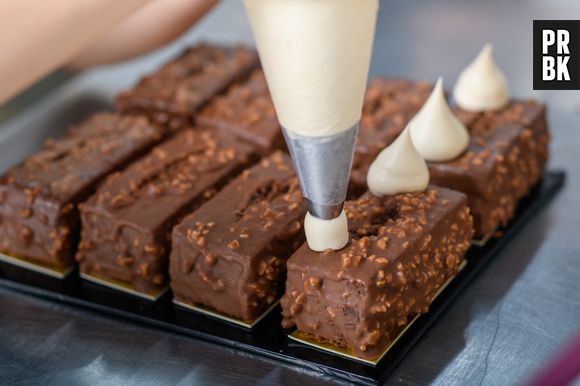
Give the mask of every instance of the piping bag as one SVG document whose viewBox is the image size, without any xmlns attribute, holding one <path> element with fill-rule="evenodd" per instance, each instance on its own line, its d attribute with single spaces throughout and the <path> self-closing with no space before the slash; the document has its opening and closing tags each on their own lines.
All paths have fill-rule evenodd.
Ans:
<svg viewBox="0 0 580 386">
<path fill-rule="evenodd" d="M 296 169 L 303 195 L 308 203 L 309 211 L 305 220 L 305 228 L 308 244 L 312 250 L 340 249 L 348 243 L 347 219 L 342 207 L 346 197 L 356 138 L 367 81 L 377 14 L 379 6 L 378 0 L 244 0 L 270 93 L 292 158 Z"/>
</svg>

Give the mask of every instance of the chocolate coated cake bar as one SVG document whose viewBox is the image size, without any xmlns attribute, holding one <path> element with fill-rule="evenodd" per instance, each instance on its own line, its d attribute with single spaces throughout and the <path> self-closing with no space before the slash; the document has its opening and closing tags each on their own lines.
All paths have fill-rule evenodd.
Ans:
<svg viewBox="0 0 580 386">
<path fill-rule="evenodd" d="M 0 179 L 0 251 L 12 256 L 24 258 L 40 263 L 59 268 L 70 266 L 73 262 L 75 249 L 78 238 L 79 217 L 77 205 L 91 194 L 100 180 L 114 170 L 124 166 L 148 150 L 163 137 L 164 130 L 151 124 L 142 116 L 124 116 L 116 114 L 103 113 L 96 115 L 74 128 L 61 139 L 48 141 L 39 151 L 5 173 Z"/>
<path fill-rule="evenodd" d="M 394 141 L 398 135 L 421 107 L 431 93 L 433 86 L 427 83 L 417 83 L 399 79 L 376 78 L 370 81 L 366 92 L 353 162 L 349 190 L 349 197 L 354 198 L 359 196 L 367 190 L 366 179 L 367 170 L 380 151 Z"/>
<path fill-rule="evenodd" d="M 224 129 L 241 139 L 252 144 L 263 154 L 268 154 L 277 149 L 285 149 L 283 136 L 262 70 L 256 70 L 247 80 L 234 84 L 225 95 L 216 97 L 197 115 L 196 120 L 199 124 Z"/>
<path fill-rule="evenodd" d="M 431 185 L 425 193 L 413 193 L 377 198 L 367 193 L 356 201 L 348 201 L 345 205 L 351 236 L 351 243 L 339 251 L 314 252 L 305 244 L 288 259 L 288 274 L 285 294 L 282 299 L 283 328 L 296 326 L 299 331 L 328 343 L 347 348 L 359 357 L 372 358 L 379 356 L 407 324 L 418 314 L 426 312 L 433 298 L 448 279 L 456 274 L 470 244 L 473 233 L 472 221 L 464 194 Z"/>
<path fill-rule="evenodd" d="M 486 236 L 499 225 L 506 225 L 513 216 L 518 201 L 527 194 L 542 176 L 548 157 L 549 136 L 545 116 L 545 106 L 536 101 L 512 101 L 501 110 L 478 113 L 472 113 L 455 110 L 458 116 L 469 130 L 471 137 L 470 145 L 465 153 L 455 160 L 442 163 L 429 162 L 429 167 L 432 183 L 466 193 L 475 223 L 476 236 L 480 238 Z"/>
<path fill-rule="evenodd" d="M 141 79 L 135 87 L 120 94 L 117 100 L 117 106 L 122 112 L 146 114 L 154 121 L 175 129 L 190 125 L 193 121 L 195 113 L 212 98 L 225 90 L 234 82 L 244 78 L 259 65 L 258 57 L 256 52 L 242 47 L 223 47 L 201 44 L 188 50 L 180 57 L 166 64 L 155 72 Z"/>
<path fill-rule="evenodd" d="M 205 305 L 225 314 L 244 320 L 253 320 L 278 298 L 285 278 L 286 260 L 304 241 L 302 222 L 307 209 L 300 193 L 299 186 L 289 157 L 280 152 L 272 154 L 234 180 L 212 199 L 182 221 L 174 230 L 170 264 L 171 286 L 176 300 L 184 303 Z"/>
<path fill-rule="evenodd" d="M 166 285 L 171 228 L 185 215 L 198 207 L 244 168 L 254 157 L 251 147 L 237 141 L 219 130 L 196 128 L 185 130 L 155 148 L 146 156 L 123 171 L 111 175 L 88 201 L 81 205 L 82 223 L 82 236 L 77 257 L 82 273 L 108 281 L 125 283 L 138 292 L 149 294 L 157 292 Z"/>
</svg>

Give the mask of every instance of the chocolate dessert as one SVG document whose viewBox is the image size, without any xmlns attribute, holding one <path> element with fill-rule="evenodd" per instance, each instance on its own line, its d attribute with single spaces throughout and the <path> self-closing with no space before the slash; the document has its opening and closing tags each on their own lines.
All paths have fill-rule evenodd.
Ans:
<svg viewBox="0 0 580 386">
<path fill-rule="evenodd" d="M 255 319 L 279 297 L 285 277 L 286 260 L 304 241 L 302 226 L 306 205 L 301 196 L 298 182 L 289 157 L 280 152 L 276 152 L 239 176 L 213 198 L 187 217 L 174 229 L 170 266 L 171 286 L 176 300 L 183 303 L 204 305 L 226 314 L 246 321 Z"/>
<path fill-rule="evenodd" d="M 379 356 L 407 324 L 418 314 L 427 312 L 430 303 L 439 290 L 458 270 L 473 237 L 472 222 L 465 195 L 448 189 L 431 186 L 423 193 L 408 193 L 380 198 L 367 194 L 355 201 L 345 203 L 351 237 L 350 245 L 339 251 L 314 252 L 305 244 L 287 260 L 288 274 L 285 294 L 282 299 L 283 328 L 295 326 L 300 332 L 337 346 L 349 348 L 358 357 L 371 358 Z"/>
<path fill-rule="evenodd" d="M 510 102 L 507 106 L 497 111 L 488 111 L 481 113 L 473 113 L 456 110 L 457 115 L 469 130 L 471 137 L 470 145 L 465 153 L 455 160 L 441 163 L 430 162 L 429 167 L 432 183 L 463 192 L 468 196 L 468 203 L 474 216 L 476 237 L 480 238 L 489 234 L 499 225 L 506 225 L 513 216 L 518 201 L 527 194 L 542 176 L 548 157 L 549 136 L 545 116 L 545 106 L 532 100 Z"/>
<path fill-rule="evenodd" d="M 235 84 L 222 96 L 218 96 L 213 100 L 195 117 L 198 124 L 225 129 L 242 140 L 254 145 L 262 154 L 268 154 L 277 149 L 285 149 L 283 136 L 262 70 L 257 70 L 246 80 Z"/>
<path fill-rule="evenodd" d="M 28 259 L 38 263 L 61 268 L 70 266 L 73 262 L 75 249 L 78 238 L 79 220 L 77 204 L 87 198 L 94 190 L 98 182 L 109 173 L 126 165 L 149 149 L 163 137 L 164 130 L 151 124 L 142 116 L 124 116 L 116 114 L 103 113 L 94 116 L 71 130 L 61 139 L 47 141 L 41 149 L 18 165 L 8 170 L 0 179 L 0 251 L 12 256 Z"/>
<path fill-rule="evenodd" d="M 185 130 L 155 148 L 146 156 L 123 171 L 111 175 L 88 201 L 81 205 L 82 223 L 82 236 L 76 258 L 80 265 L 81 273 L 108 281 L 125 283 L 136 291 L 148 294 L 156 293 L 166 285 L 171 229 L 185 214 L 189 213 L 206 201 L 255 158 L 250 146 L 240 143 L 223 132 L 213 129 L 196 128 Z"/>
<path fill-rule="evenodd" d="M 243 79 L 254 69 L 259 66 L 258 56 L 255 51 L 241 47 L 222 47 L 205 44 L 201 44 L 188 50 L 178 58 L 168 63 L 152 74 L 144 77 L 135 87 L 120 94 L 117 100 L 119 110 L 129 113 L 140 113 L 148 115 L 152 120 L 167 126 L 172 129 L 178 129 L 193 123 L 194 114 L 213 97 L 227 89 L 233 82 Z"/>
</svg>

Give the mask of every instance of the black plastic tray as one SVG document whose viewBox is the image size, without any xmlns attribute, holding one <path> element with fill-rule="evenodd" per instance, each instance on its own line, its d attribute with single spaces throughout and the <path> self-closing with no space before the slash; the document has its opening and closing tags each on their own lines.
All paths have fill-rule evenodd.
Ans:
<svg viewBox="0 0 580 386">
<path fill-rule="evenodd" d="M 154 303 L 80 279 L 76 272 L 61 280 L 5 263 L 0 261 L 0 285 L 25 293 L 113 315 L 133 321 L 260 355 L 358 384 L 377 384 L 383 382 L 414 344 L 452 301 L 483 267 L 495 257 L 509 242 L 555 195 L 564 186 L 565 174 L 561 171 L 546 172 L 542 180 L 533 190 L 530 195 L 521 201 L 514 219 L 508 226 L 499 230 L 503 236 L 489 240 L 483 247 L 472 246 L 468 252 L 466 266 L 433 302 L 428 313 L 420 316 L 393 346 L 376 366 L 325 353 L 288 339 L 287 332 L 281 328 L 279 306 L 250 331 L 175 307 L 171 300 L 171 293 L 167 293 Z"/>
</svg>

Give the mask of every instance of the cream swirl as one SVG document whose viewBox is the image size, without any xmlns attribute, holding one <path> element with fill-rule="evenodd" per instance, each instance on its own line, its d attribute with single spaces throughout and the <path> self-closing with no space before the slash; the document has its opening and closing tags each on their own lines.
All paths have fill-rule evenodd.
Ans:
<svg viewBox="0 0 580 386">
<path fill-rule="evenodd" d="M 429 172 L 425 161 L 414 147 L 410 137 L 409 127 L 407 127 L 391 145 L 382 150 L 370 166 L 367 176 L 367 184 L 371 193 L 377 196 L 392 195 L 402 193 L 420 191 L 424 191 L 428 185 L 429 179 Z"/>
<path fill-rule="evenodd" d="M 321 219 L 313 216 L 308 212 L 306 215 L 304 225 L 305 232 L 308 245 L 312 250 L 321 252 L 328 249 L 339 250 L 345 246 L 349 242 L 349 237 L 347 221 L 347 217 L 343 209 L 338 218 L 327 220 Z"/>
<path fill-rule="evenodd" d="M 410 127 L 413 144 L 421 156 L 428 161 L 442 162 L 452 160 L 461 154 L 469 146 L 469 134 L 466 128 L 457 118 L 450 109 L 446 100 L 443 87 L 443 79 L 439 78 L 431 95 L 421 109 L 411 121 Z"/>
<path fill-rule="evenodd" d="M 453 93 L 455 102 L 461 108 L 468 111 L 475 111 L 494 110 L 505 106 L 509 99 L 509 92 L 505 76 L 495 63 L 492 54 L 492 45 L 488 43 L 483 48 L 475 60 L 466 67 L 462 72 L 459 77 Z"/>
</svg>

